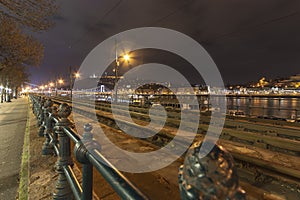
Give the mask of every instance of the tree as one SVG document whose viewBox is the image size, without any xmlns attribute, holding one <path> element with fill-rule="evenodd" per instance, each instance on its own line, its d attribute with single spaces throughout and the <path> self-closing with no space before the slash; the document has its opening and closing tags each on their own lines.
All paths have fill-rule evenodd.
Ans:
<svg viewBox="0 0 300 200">
<path fill-rule="evenodd" d="M 24 66 L 38 66 L 42 62 L 44 49 L 43 45 L 32 37 L 21 31 L 26 28 L 26 32 L 33 31 L 35 32 L 48 30 L 53 24 L 51 19 L 57 12 L 56 0 L 0 0 L 0 86 L 7 88 L 9 87 L 17 91 L 17 89 L 22 83 L 28 79 L 28 75 L 26 74 L 26 70 Z M 4 89 L 2 91 L 2 98 Z"/>
<path fill-rule="evenodd" d="M 30 36 L 23 34 L 16 23 L 10 19 L 4 20 L 0 18 L 0 61 L 2 68 L 8 67 L 12 67 L 19 64 L 23 64 L 37 66 L 39 65 L 43 57 L 43 45 Z"/>
<path fill-rule="evenodd" d="M 10 88 L 10 94 L 9 94 L 8 94 L 6 89 L 2 90 L 1 95 L 1 99 L 7 99 L 7 96 L 10 95 L 10 98 L 14 97 L 13 96 L 17 97 L 18 95 L 18 89 L 23 83 L 28 81 L 28 75 L 24 66 L 20 65 L 10 68 L 4 68 L 0 74 L 0 83 L 2 83 L 2 86 L 6 86 L 3 88 Z"/>
<path fill-rule="evenodd" d="M 51 18 L 56 14 L 57 10 L 56 1 L 54 0 L 0 0 L 0 56 L 3 60 L 0 60 L 0 70 L 4 68 L 15 64 L 16 63 L 23 63 L 30 65 L 39 65 L 40 62 L 43 56 L 43 49 L 41 44 L 40 44 L 31 37 L 27 37 L 21 32 L 21 28 L 26 28 L 32 31 L 44 31 L 49 29 L 53 24 Z"/>
<path fill-rule="evenodd" d="M 57 10 L 56 0 L 0 0 L 0 15 L 17 23 L 34 31 L 39 31 L 48 30 L 53 24 L 51 18 L 56 14 Z"/>
</svg>

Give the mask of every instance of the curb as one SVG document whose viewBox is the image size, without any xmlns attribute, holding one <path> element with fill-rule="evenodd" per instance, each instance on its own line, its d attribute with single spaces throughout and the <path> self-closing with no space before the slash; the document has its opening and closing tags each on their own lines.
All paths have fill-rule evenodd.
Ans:
<svg viewBox="0 0 300 200">
<path fill-rule="evenodd" d="M 29 150 L 30 130 L 30 103 L 28 98 L 28 110 L 26 127 L 25 131 L 23 149 L 22 154 L 22 158 L 20 170 L 20 177 L 18 193 L 17 195 L 18 195 L 17 199 L 23 200 L 27 200 L 28 198 L 28 194 L 29 174 L 29 160 L 30 154 Z"/>
</svg>

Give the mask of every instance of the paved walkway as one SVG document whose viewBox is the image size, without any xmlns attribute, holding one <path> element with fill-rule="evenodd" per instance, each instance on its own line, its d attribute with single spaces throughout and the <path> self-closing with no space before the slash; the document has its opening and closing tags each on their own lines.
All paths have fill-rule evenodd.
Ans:
<svg viewBox="0 0 300 200">
<path fill-rule="evenodd" d="M 11 200 L 16 199 L 17 190 L 19 185 L 18 181 L 21 161 L 24 138 L 25 129 L 27 120 L 28 108 L 27 98 L 20 98 L 16 100 L 13 99 L 11 103 L 0 103 L 0 200 Z"/>
</svg>

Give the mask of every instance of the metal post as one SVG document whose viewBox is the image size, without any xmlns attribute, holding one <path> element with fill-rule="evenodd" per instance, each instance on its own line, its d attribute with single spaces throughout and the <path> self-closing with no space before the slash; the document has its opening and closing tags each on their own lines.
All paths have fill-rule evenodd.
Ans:
<svg viewBox="0 0 300 200">
<path fill-rule="evenodd" d="M 31 101 L 32 99 L 33 105 L 34 113 L 36 117 L 37 120 L 38 116 L 38 105 L 37 98 L 35 96 L 31 96 Z"/>
<path fill-rule="evenodd" d="M 70 89 L 69 87 L 70 91 L 70 97 L 72 100 L 72 91 L 73 77 L 72 67 L 70 65 L 69 69 L 69 73 L 70 83 Z"/>
<path fill-rule="evenodd" d="M 30 95 L 30 99 L 32 103 L 32 111 L 35 116 L 37 115 L 36 110 L 36 103 L 35 99 L 31 96 Z"/>
<path fill-rule="evenodd" d="M 55 95 L 56 97 L 58 92 L 57 91 L 57 85 L 55 88 Z"/>
<path fill-rule="evenodd" d="M 41 138 L 42 137 L 44 136 L 45 126 L 44 128 L 45 124 L 45 120 L 44 105 L 46 100 L 44 99 L 46 98 L 41 98 L 40 104 L 39 115 L 38 126 L 40 126 L 38 134 Z"/>
<path fill-rule="evenodd" d="M 57 84 L 57 78 L 55 81 L 55 96 L 59 95 L 58 94 L 58 92 L 57 89 L 58 91 Z"/>
<path fill-rule="evenodd" d="M 42 125 L 40 123 L 39 115 L 40 116 L 42 101 L 41 103 L 42 98 L 39 96 L 35 99 L 36 103 L 36 114 L 37 122 L 37 126 L 38 126 Z"/>
<path fill-rule="evenodd" d="M 58 111 L 56 106 L 53 106 L 52 108 L 51 117 L 50 115 L 51 119 L 52 133 L 53 133 L 52 138 L 51 144 L 53 148 L 58 142 L 58 136 L 56 131 L 52 131 L 54 130 L 55 123 L 53 119 L 54 117 L 55 119 L 58 115 Z M 55 151 L 54 152 L 55 154 Z"/>
<path fill-rule="evenodd" d="M 70 98 L 72 99 L 73 94 L 73 90 L 74 78 L 76 78 L 76 77 L 73 70 L 72 71 L 72 67 L 69 67 L 70 79 Z"/>
<path fill-rule="evenodd" d="M 82 200 L 92 200 L 92 192 L 93 186 L 92 188 L 93 182 L 93 166 L 90 164 L 83 164 L 82 173 L 82 187 L 83 191 L 82 196 Z"/>
<path fill-rule="evenodd" d="M 66 104 L 64 103 L 60 105 L 59 109 L 58 114 L 61 119 L 57 124 L 56 122 L 55 131 L 59 137 L 59 154 L 58 159 L 56 165 L 56 172 L 59 174 L 58 179 L 56 186 L 56 189 L 53 195 L 53 199 L 58 200 L 72 200 L 73 198 L 73 194 L 64 172 L 64 166 L 72 166 L 73 162 L 71 158 L 70 147 L 70 139 L 63 130 L 63 127 L 72 125 L 71 124 L 71 123 L 68 119 L 68 117 L 71 113 L 71 108 Z"/>
<path fill-rule="evenodd" d="M 117 104 L 117 94 L 118 96 L 117 89 L 117 84 L 118 80 L 117 79 L 118 73 L 119 61 L 117 49 L 117 39 L 115 39 L 115 57 L 116 55 L 115 62 L 116 62 L 115 69 L 115 100 L 114 100 Z"/>
<path fill-rule="evenodd" d="M 117 63 L 115 67 L 115 101 L 117 104 L 118 100 L 118 90 L 117 92 L 118 88 L 118 69 L 119 65 L 117 60 Z"/>
<path fill-rule="evenodd" d="M 37 126 L 41 126 L 39 124 L 39 117 L 40 103 L 41 103 L 40 100 L 40 96 L 34 98 L 36 103 L 36 112 Z"/>
<path fill-rule="evenodd" d="M 96 147 L 95 143 L 96 144 L 93 140 L 93 136 L 91 132 L 92 128 L 92 124 L 85 124 L 84 127 L 83 140 L 82 138 L 81 142 L 76 144 L 74 151 L 76 159 L 81 163 L 82 163 L 82 192 L 81 199 L 84 200 L 92 200 L 93 180 L 93 166 L 89 161 L 87 158 L 88 149 L 93 149 L 98 147 L 98 144 Z"/>
<path fill-rule="evenodd" d="M 52 107 L 53 103 L 50 98 L 45 103 L 44 115 L 45 119 L 44 118 L 46 130 L 44 133 L 44 136 L 46 139 L 43 145 L 42 150 L 42 155 L 49 155 L 53 154 L 53 148 L 50 143 L 50 137 L 49 135 L 53 130 L 51 117 Z"/>
<path fill-rule="evenodd" d="M 87 163 L 83 163 L 83 167 L 82 172 L 83 175 L 82 180 L 82 187 L 83 191 L 82 196 L 82 200 L 92 200 L 93 178 L 93 167 L 90 162 L 85 162 Z M 91 132 L 92 131 L 92 127 L 90 124 L 86 124 L 84 127 L 84 131 L 82 143 L 83 142 L 88 149 L 90 145 L 91 145 L 93 140 L 93 136 Z"/>
<path fill-rule="evenodd" d="M 207 100 L 207 110 L 209 113 L 210 109 L 210 95 L 208 95 Z"/>
</svg>

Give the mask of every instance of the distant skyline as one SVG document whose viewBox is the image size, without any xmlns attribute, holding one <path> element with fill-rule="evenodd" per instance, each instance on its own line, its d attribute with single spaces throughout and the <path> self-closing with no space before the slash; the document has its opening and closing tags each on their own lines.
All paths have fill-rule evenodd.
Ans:
<svg viewBox="0 0 300 200">
<path fill-rule="evenodd" d="M 78 0 L 64 0 L 60 4 L 61 13 L 55 17 L 56 27 L 45 33 L 34 34 L 35 37 L 45 44 L 45 59 L 39 68 L 29 67 L 31 82 L 37 84 L 45 83 L 60 75 L 68 77 L 69 67 L 78 67 L 89 52 L 97 45 L 108 37 L 123 31 L 134 28 L 148 26 L 155 26 L 173 29 L 181 32 L 198 41 L 209 53 L 217 65 L 226 84 L 237 84 L 258 80 L 263 76 L 273 79 L 277 77 L 287 77 L 300 73 L 300 26 L 300 16 L 299 12 L 300 4 L 299 0 L 269 0 L 265 1 L 251 0 L 242 1 L 234 0 L 224 1 L 220 0 L 212 1 L 205 0 L 201 1 L 189 0 L 185 1 L 169 0 L 154 0 L 150 1 L 142 0 L 123 1 L 119 0 L 105 0 L 101 1 L 93 0 L 82 1 Z M 194 75 L 191 70 L 190 75 Z"/>
</svg>

